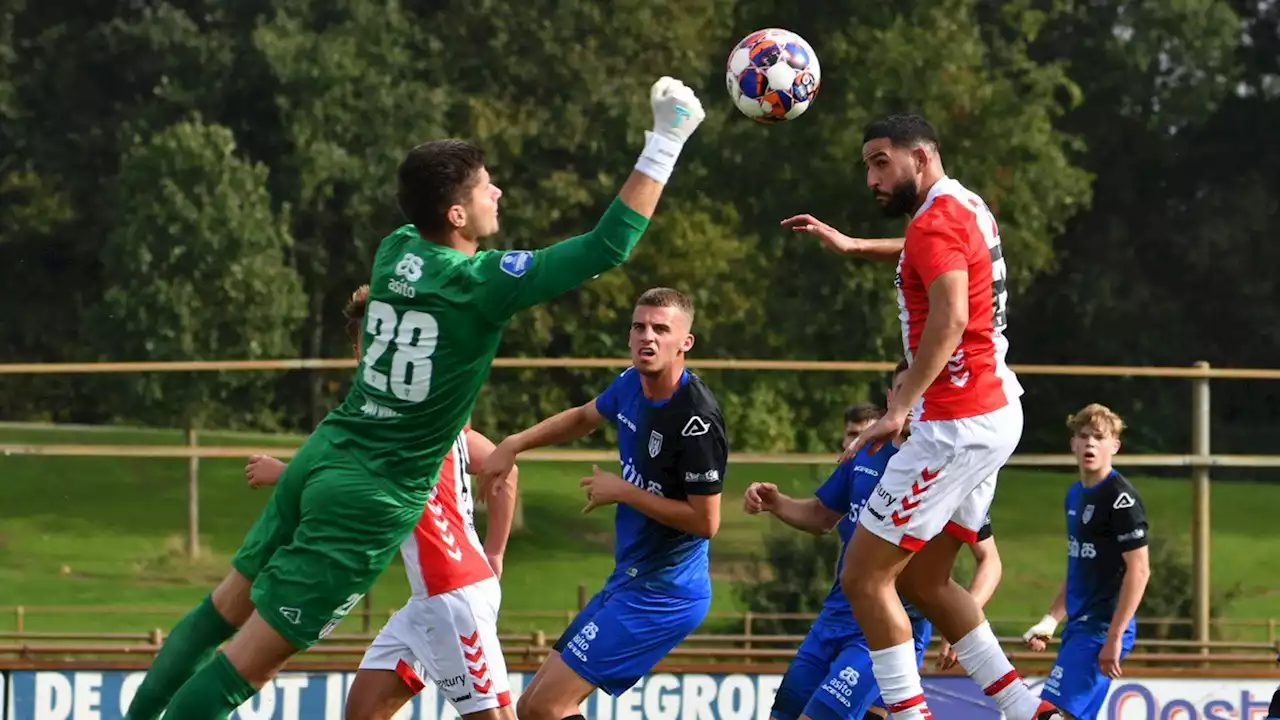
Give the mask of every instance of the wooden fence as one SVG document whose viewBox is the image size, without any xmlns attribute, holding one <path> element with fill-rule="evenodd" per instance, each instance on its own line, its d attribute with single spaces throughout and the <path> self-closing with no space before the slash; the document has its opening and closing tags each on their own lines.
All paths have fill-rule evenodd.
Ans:
<svg viewBox="0 0 1280 720">
<path fill-rule="evenodd" d="M 0 632 L 0 667 L 55 667 L 70 663 L 135 661 L 143 667 L 165 642 L 162 629 L 130 633 L 72 632 L 33 632 L 21 630 Z M 753 628 L 759 621 L 813 620 L 812 613 L 711 613 L 708 622 L 741 621 L 743 630 L 737 633 L 695 632 L 668 655 L 667 662 L 701 667 L 708 663 L 745 666 L 760 672 L 769 664 L 786 665 L 803 639 L 803 635 L 760 633 Z M 1166 671 L 1232 668 L 1234 672 L 1273 673 L 1278 649 L 1275 619 L 1267 621 L 1268 641 L 1210 641 L 1162 639 L 1142 630 L 1134 649 L 1124 663 L 1130 674 L 1144 673 L 1151 669 Z M 524 632 L 501 631 L 499 635 L 509 664 L 533 669 L 549 654 L 561 628 L 567 624 L 572 613 L 504 613 L 504 620 L 559 620 L 548 624 L 556 630 L 549 634 L 545 628 Z M 381 622 L 379 618 L 364 617 L 365 632 L 330 635 L 299 658 L 306 663 L 329 663 L 349 669 L 350 662 L 364 652 Z M 1058 639 L 1051 640 L 1049 649 L 1040 654 L 1027 649 L 1018 636 L 1000 637 L 1004 649 L 1024 673 L 1048 671 Z M 1142 624 L 1154 628 L 1185 624 L 1185 620 L 1143 618 Z M 1006 620 L 992 619 L 994 626 L 1024 626 L 1034 622 L 1029 618 Z M 936 658 L 940 639 L 935 633 L 928 652 L 929 662 Z M 82 612 L 83 608 L 31 608 L 53 614 L 60 610 Z M 156 608 L 155 612 L 182 613 L 183 608 Z M 1228 624 L 1262 624 L 1248 620 Z M 6 614 L 16 608 L 0 608 L 0 614 Z"/>
<path fill-rule="evenodd" d="M 1280 468 L 1280 455 L 1227 455 L 1211 453 L 1210 430 L 1211 380 L 1280 380 L 1280 369 L 1214 369 L 1204 361 L 1189 367 L 1015 365 L 1012 369 L 1020 375 L 1141 377 L 1185 379 L 1191 383 L 1191 446 L 1188 453 L 1126 456 L 1125 465 L 1139 467 L 1185 467 L 1190 469 L 1193 503 L 1191 523 L 1195 640 L 1204 656 L 1210 652 L 1210 470 L 1214 467 Z M 90 374 L 95 373 L 268 371 L 354 369 L 354 359 L 286 359 L 279 360 L 77 363 L 22 363 L 0 364 L 0 375 Z M 198 480 L 194 470 L 199 458 L 244 457 L 259 451 L 289 457 L 294 449 L 278 448 L 199 446 L 194 435 L 190 435 L 186 446 L 112 445 L 0 444 L 0 454 L 158 457 L 185 457 L 191 460 L 189 507 L 189 542 L 192 550 L 198 547 L 194 537 L 198 526 Z M 872 361 L 830 361 L 690 359 L 691 369 L 799 372 L 889 372 L 895 363 Z M 628 358 L 497 358 L 493 368 L 622 368 L 631 364 Z M 828 464 L 834 460 L 830 455 L 734 453 L 729 460 L 736 463 Z M 521 455 L 524 461 L 610 461 L 613 454 L 601 451 L 548 449 Z M 1017 466 L 1073 466 L 1075 460 L 1069 455 L 1018 455 L 1008 463 Z"/>
</svg>

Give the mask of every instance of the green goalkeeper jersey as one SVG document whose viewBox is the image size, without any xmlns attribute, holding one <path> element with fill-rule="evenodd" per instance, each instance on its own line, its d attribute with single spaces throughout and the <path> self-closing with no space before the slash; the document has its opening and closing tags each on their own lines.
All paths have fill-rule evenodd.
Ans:
<svg viewBox="0 0 1280 720">
<path fill-rule="evenodd" d="M 363 352 L 349 396 L 316 427 L 334 447 L 350 452 L 375 475 L 412 489 L 430 489 L 436 482 L 439 465 L 465 424 L 495 356 L 504 329 L 515 312 L 552 299 L 626 260 L 649 221 L 616 198 L 593 230 L 540 250 L 480 251 L 473 256 L 423 239 L 411 225 L 404 225 L 382 240 L 374 260 L 363 333 Z"/>
</svg>

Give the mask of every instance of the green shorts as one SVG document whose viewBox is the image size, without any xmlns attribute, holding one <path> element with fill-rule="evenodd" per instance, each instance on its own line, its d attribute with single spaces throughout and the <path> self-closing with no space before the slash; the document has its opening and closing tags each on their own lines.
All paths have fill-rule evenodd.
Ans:
<svg viewBox="0 0 1280 720">
<path fill-rule="evenodd" d="M 232 562 L 234 568 L 252 582 L 251 598 L 260 616 L 301 651 L 306 649 L 331 632 L 356 605 L 387 566 L 422 514 L 429 490 L 409 490 L 370 473 L 347 451 L 335 448 L 319 433 L 311 435 L 283 472 L 269 500 Z"/>
</svg>

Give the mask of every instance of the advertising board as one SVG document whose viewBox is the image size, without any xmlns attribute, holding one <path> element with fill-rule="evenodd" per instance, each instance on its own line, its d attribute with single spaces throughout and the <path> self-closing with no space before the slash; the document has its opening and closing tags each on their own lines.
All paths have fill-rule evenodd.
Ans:
<svg viewBox="0 0 1280 720">
<path fill-rule="evenodd" d="M 584 716 L 594 720 L 766 720 L 781 676 L 776 674 L 735 674 L 657 673 L 644 677 L 636 687 L 616 699 L 598 692 L 585 703 Z M 1263 720 L 1277 680 L 1124 678 L 1113 684 L 1099 720 Z M 0 720 L 119 720 L 144 676 L 141 671 L 17 671 L 0 674 Z M 346 696 L 355 673 L 335 672 L 284 672 L 232 715 L 232 720 L 342 720 Z M 925 692 L 936 720 L 1001 720 L 1001 714 L 970 680 L 961 676 L 925 676 Z M 458 716 L 430 684 L 395 720 L 454 720 Z M 531 673 L 511 673 L 513 696 L 517 696 Z M 1043 679 L 1027 679 L 1038 694 Z"/>
</svg>

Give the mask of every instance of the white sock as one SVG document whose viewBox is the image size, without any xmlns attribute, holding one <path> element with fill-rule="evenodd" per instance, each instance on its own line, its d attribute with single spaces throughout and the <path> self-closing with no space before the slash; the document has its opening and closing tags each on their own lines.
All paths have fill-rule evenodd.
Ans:
<svg viewBox="0 0 1280 720">
<path fill-rule="evenodd" d="M 959 662 L 969 675 L 983 690 L 985 694 L 993 698 L 1009 720 L 1033 720 L 1041 707 L 1041 699 L 1033 694 L 1014 669 L 999 644 L 988 622 L 984 622 L 952 646 Z"/>
<path fill-rule="evenodd" d="M 873 665 L 873 672 L 890 716 L 895 720 L 934 720 L 925 701 L 913 643 L 909 642 L 881 650 L 872 650 L 870 654 Z"/>
</svg>

